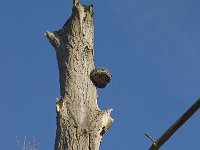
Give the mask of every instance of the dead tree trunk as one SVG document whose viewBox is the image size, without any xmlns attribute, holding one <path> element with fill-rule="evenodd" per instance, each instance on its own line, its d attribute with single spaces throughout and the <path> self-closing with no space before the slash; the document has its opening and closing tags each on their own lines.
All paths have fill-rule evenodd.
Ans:
<svg viewBox="0 0 200 150">
<path fill-rule="evenodd" d="M 56 100 L 57 120 L 57 127 L 55 145 L 54 150 L 98 150 L 102 139 L 103 134 L 105 133 L 110 126 L 112 124 L 113 120 L 110 116 L 112 109 L 106 110 L 101 111 L 98 106 L 97 101 L 97 87 L 103 87 L 104 87 L 106 83 L 102 86 L 96 85 L 99 83 L 106 82 L 110 82 L 111 75 L 105 69 L 95 70 L 94 61 L 94 37 L 93 14 L 93 7 L 89 6 L 81 5 L 79 0 L 74 0 L 73 3 L 72 13 L 70 17 L 67 21 L 62 28 L 57 31 L 51 32 L 47 31 L 45 34 L 48 39 L 55 49 L 58 63 L 59 72 L 60 90 L 61 98 Z M 96 75 L 92 77 L 97 78 L 96 82 L 91 80 L 91 72 Z M 93 73 L 97 71 L 97 74 Z"/>
</svg>

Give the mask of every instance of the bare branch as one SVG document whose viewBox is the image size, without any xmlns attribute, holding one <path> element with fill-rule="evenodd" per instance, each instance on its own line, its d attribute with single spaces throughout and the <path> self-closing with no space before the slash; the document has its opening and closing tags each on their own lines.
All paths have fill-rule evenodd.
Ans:
<svg viewBox="0 0 200 150">
<path fill-rule="evenodd" d="M 153 142 L 151 143 L 155 143 L 155 140 L 147 133 L 145 133 L 145 137 L 146 136 Z"/>
<path fill-rule="evenodd" d="M 47 32 L 44 33 L 45 35 L 48 39 L 52 45 L 52 46 L 57 47 L 61 46 L 60 45 L 60 40 L 59 39 L 54 32 L 45 31 Z"/>
<path fill-rule="evenodd" d="M 149 149 L 150 150 L 158 150 L 172 135 L 187 121 L 200 107 L 200 99 L 198 99 L 182 116 L 172 125 L 168 128 L 158 140 L 153 143 Z"/>
</svg>

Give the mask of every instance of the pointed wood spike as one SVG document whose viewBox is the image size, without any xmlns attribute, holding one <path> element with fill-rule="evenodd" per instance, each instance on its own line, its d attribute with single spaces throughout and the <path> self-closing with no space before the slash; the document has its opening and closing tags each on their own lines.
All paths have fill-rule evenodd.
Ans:
<svg viewBox="0 0 200 150">
<path fill-rule="evenodd" d="M 73 6 L 79 5 L 80 4 L 80 0 L 73 0 Z"/>
</svg>

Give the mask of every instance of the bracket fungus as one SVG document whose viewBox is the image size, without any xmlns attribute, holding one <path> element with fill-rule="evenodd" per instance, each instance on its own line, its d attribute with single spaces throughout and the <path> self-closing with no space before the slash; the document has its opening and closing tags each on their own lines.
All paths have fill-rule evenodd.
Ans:
<svg viewBox="0 0 200 150">
<path fill-rule="evenodd" d="M 90 74 L 90 77 L 92 81 L 97 88 L 105 88 L 108 82 L 109 83 L 111 81 L 112 77 L 112 75 L 107 69 L 103 68 L 97 68 L 93 70 L 92 70 Z"/>
</svg>

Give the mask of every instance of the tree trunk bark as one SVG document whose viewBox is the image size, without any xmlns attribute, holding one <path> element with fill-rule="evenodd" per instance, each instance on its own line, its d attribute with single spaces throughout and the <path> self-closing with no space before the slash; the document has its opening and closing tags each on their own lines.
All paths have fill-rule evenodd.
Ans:
<svg viewBox="0 0 200 150">
<path fill-rule="evenodd" d="M 45 34 L 48 39 L 55 49 L 58 63 L 59 72 L 60 90 L 61 98 L 56 100 L 57 122 L 57 127 L 55 145 L 54 150 L 98 150 L 104 133 L 105 133 L 110 126 L 114 120 L 110 117 L 111 109 L 101 111 L 98 106 L 97 101 L 97 88 L 90 78 L 91 71 L 95 69 L 94 62 L 94 36 L 93 13 L 93 7 L 89 6 L 81 5 L 78 0 L 74 0 L 73 3 L 72 13 L 70 17 L 67 21 L 62 28 L 57 31 L 51 32 L 47 31 Z"/>
</svg>

